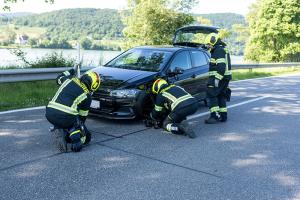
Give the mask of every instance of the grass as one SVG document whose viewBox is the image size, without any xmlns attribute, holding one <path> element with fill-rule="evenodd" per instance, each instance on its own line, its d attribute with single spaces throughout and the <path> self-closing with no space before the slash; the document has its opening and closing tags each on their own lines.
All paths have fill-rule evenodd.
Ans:
<svg viewBox="0 0 300 200">
<path fill-rule="evenodd" d="M 233 70 L 233 81 L 239 80 L 250 79 L 254 78 L 267 77 L 279 75 L 290 74 L 296 73 L 300 73 L 300 68 L 298 67 L 281 67 L 277 68 L 268 68 L 252 69 L 252 71 L 248 69 L 245 69 Z"/>
<path fill-rule="evenodd" d="M 58 87 L 53 79 L 49 81 L 40 81 L 26 82 L 10 83 L 6 83 L 0 84 L 0 89 L 1 93 L 0 98 L 0 111 L 31 107 L 47 105 L 49 101 L 54 95 Z M 291 68 L 273 68 L 253 69 L 251 73 L 249 70 L 233 70 L 233 80 L 239 80 L 255 78 L 261 77 L 265 77 L 278 75 L 296 73 L 300 73 L 300 68 L 289 67 Z"/>
<path fill-rule="evenodd" d="M 1 93 L 0 98 L 0 111 L 16 109 L 46 105 L 49 101 L 54 95 L 58 87 L 55 82 L 55 80 L 51 80 L 49 81 L 38 81 L 26 82 L 8 83 L 4 83 L 0 84 L 0 89 Z"/>
</svg>

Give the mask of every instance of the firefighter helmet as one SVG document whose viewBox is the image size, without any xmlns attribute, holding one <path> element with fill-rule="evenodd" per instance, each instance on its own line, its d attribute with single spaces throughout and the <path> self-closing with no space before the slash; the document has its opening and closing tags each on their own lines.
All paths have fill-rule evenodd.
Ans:
<svg viewBox="0 0 300 200">
<path fill-rule="evenodd" d="M 101 81 L 99 76 L 96 72 L 90 71 L 89 71 L 80 78 L 80 81 L 86 85 L 89 90 L 93 92 L 95 91 L 99 88 Z"/>
<path fill-rule="evenodd" d="M 162 90 L 160 89 L 166 88 L 164 87 L 168 86 L 168 84 L 166 80 L 160 78 L 156 80 L 153 84 L 152 89 L 152 93 L 157 94 Z"/>
<path fill-rule="evenodd" d="M 206 44 L 211 45 L 215 45 L 219 39 L 219 35 L 215 33 L 211 33 L 206 37 L 205 42 Z"/>
</svg>

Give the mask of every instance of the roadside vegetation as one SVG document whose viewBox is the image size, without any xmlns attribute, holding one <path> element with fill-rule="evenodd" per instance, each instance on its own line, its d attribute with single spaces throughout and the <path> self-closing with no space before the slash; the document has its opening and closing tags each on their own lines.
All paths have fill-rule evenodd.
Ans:
<svg viewBox="0 0 300 200">
<path fill-rule="evenodd" d="M 58 87 L 53 79 L 48 81 L 40 81 L 26 82 L 8 83 L 4 83 L 0 84 L 0 89 L 1 93 L 0 100 L 0 111 L 32 107 L 41 106 L 45 106 L 54 95 Z M 233 81 L 255 78 L 264 77 L 287 74 L 300 73 L 300 68 L 291 67 L 289 68 L 277 68 L 255 69 L 251 70 L 253 71 L 245 70 L 233 70 Z"/>
</svg>

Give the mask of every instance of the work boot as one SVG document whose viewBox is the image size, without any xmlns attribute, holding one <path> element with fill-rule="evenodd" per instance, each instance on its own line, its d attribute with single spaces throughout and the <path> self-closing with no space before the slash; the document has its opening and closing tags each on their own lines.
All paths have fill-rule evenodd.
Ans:
<svg viewBox="0 0 300 200">
<path fill-rule="evenodd" d="M 226 122 L 227 120 L 227 112 L 220 112 L 220 121 L 222 122 Z"/>
<path fill-rule="evenodd" d="M 185 120 L 183 121 L 179 124 L 179 129 L 182 131 L 183 135 L 186 135 L 190 138 L 196 138 L 196 134 L 195 133 L 192 129 L 189 123 Z"/>
<path fill-rule="evenodd" d="M 65 133 L 63 129 L 56 129 L 53 131 L 55 136 L 55 141 L 56 145 L 60 152 L 65 153 L 68 151 L 67 144 L 67 142 L 65 138 L 65 136 L 66 138 Z"/>
<path fill-rule="evenodd" d="M 218 113 L 212 112 L 214 113 L 211 113 L 210 117 L 207 119 L 205 119 L 205 123 L 208 124 L 215 124 L 220 122 L 220 117 L 219 113 Z"/>
</svg>

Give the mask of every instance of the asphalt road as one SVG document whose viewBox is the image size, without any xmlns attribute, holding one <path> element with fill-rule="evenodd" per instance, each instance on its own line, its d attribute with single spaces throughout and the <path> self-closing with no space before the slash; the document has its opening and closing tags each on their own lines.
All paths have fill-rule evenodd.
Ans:
<svg viewBox="0 0 300 200">
<path fill-rule="evenodd" d="M 87 125 L 93 133 L 93 139 L 90 145 L 79 153 L 69 153 L 61 154 L 54 148 L 52 135 L 47 131 L 50 125 L 45 118 L 43 109 L 37 110 L 0 114 L 0 199 L 92 199 L 115 200 L 133 200 L 138 199 L 169 200 L 242 200 L 249 199 L 268 200 L 272 199 L 285 200 L 300 200 L 300 75 L 236 82 L 232 83 L 233 97 L 229 105 L 229 122 L 216 125 L 205 125 L 203 121 L 208 108 L 201 107 L 195 116 L 191 117 L 190 121 L 198 136 L 196 139 L 167 134 L 160 130 L 145 128 L 141 121 L 116 121 L 93 118 L 87 120 Z"/>
</svg>

